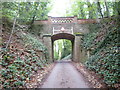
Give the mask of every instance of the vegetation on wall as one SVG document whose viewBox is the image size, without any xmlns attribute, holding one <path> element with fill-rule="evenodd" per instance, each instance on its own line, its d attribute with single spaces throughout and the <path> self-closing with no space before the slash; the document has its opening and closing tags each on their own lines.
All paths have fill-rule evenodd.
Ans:
<svg viewBox="0 0 120 90">
<path fill-rule="evenodd" d="M 99 74 L 97 75 L 101 75 L 101 77 L 106 84 L 111 87 L 119 87 L 120 79 L 120 65 L 119 67 L 120 62 L 119 57 L 120 57 L 119 53 L 119 49 L 118 44 L 119 46 L 119 41 L 120 25 L 119 20 L 120 22 L 120 1 L 116 2 L 106 2 L 106 0 L 100 1 L 102 0 L 98 0 L 95 2 L 88 2 L 90 1 L 85 2 L 81 2 L 78 0 L 74 0 L 71 10 L 68 10 L 66 14 L 67 16 L 76 15 L 77 15 L 78 18 L 83 19 L 96 19 L 97 23 L 93 24 L 90 24 L 89 27 L 90 33 L 84 35 L 83 37 L 82 46 L 84 52 L 85 50 L 87 56 L 88 53 L 90 54 L 90 56 L 87 60 L 86 63 L 86 67 L 95 72 Z M 87 51 L 90 51 L 88 52 Z"/>
<path fill-rule="evenodd" d="M 48 61 L 49 57 L 47 48 L 42 43 L 39 39 L 38 31 L 34 32 L 36 31 L 33 29 L 29 29 L 30 25 L 31 27 L 33 23 L 33 21 L 38 19 L 43 20 L 47 19 L 47 14 L 49 10 L 49 9 L 47 6 L 49 2 L 3 2 L 1 3 L 2 9 L 1 13 L 2 12 L 0 19 L 2 20 L 2 44 L 0 48 L 0 88 L 5 88 L 18 87 L 18 88 L 22 87 L 26 87 L 26 83 L 30 80 L 31 80 L 31 76 L 39 70 L 43 69 L 49 63 Z M 43 27 L 41 26 L 40 26 L 41 28 Z"/>
<path fill-rule="evenodd" d="M 22 33 L 19 31 L 18 30 L 19 34 L 14 34 L 13 39 L 15 39 L 12 44 L 11 43 L 6 51 L 3 47 L 2 49 L 3 49 L 1 53 L 0 65 L 2 66 L 2 69 L 0 71 L 1 75 L 0 88 L 19 87 L 25 87 L 26 82 L 30 80 L 32 75 L 36 72 L 41 69 L 46 65 L 49 63 L 48 60 L 49 59 L 48 54 L 47 48 L 36 38 L 37 37 L 28 33 Z M 17 36 L 17 37 L 14 36 L 18 35 Z M 18 39 L 20 40 L 17 40 Z"/>
<path fill-rule="evenodd" d="M 92 24 L 90 28 L 91 32 L 89 34 L 85 35 L 83 41 L 84 39 L 83 47 L 90 51 L 91 55 L 86 62 L 86 67 L 87 67 L 92 70 L 99 74 L 103 79 L 106 84 L 111 87 L 119 87 L 120 79 L 120 61 L 119 56 L 120 58 L 119 51 L 119 46 L 118 48 L 119 43 L 118 38 L 119 38 L 119 34 L 120 22 L 119 24 L 120 17 L 113 17 L 106 19 L 102 19 L 101 22 L 93 26 Z"/>
</svg>

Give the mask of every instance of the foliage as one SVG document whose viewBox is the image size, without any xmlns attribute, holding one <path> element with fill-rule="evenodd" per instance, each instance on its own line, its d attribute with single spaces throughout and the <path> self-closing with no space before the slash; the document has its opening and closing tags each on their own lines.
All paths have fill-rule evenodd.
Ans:
<svg viewBox="0 0 120 90">
<path fill-rule="evenodd" d="M 50 7 L 48 7 L 49 2 L 2 2 L 1 4 L 2 8 L 0 11 L 2 13 L 0 18 L 2 18 L 3 30 L 3 35 L 4 39 L 2 45 L 3 45 L 2 49 L 0 53 L 0 80 L 0 88 L 21 87 L 25 87 L 26 82 L 27 82 L 31 79 L 31 75 L 36 72 L 43 67 L 48 64 L 48 61 L 49 57 L 47 49 L 39 40 L 37 36 L 40 36 L 35 34 L 39 32 L 34 32 L 34 30 L 29 30 L 27 31 L 25 27 L 25 31 L 27 32 L 30 31 L 31 34 L 23 32 L 21 28 L 17 26 L 27 27 L 33 24 L 34 20 L 43 20 L 47 19 L 47 14 L 50 9 Z M 12 36 L 12 44 L 10 41 L 10 44 L 7 50 L 4 49 L 5 46 L 9 35 L 10 34 L 13 23 L 12 24 L 14 17 L 18 16 L 15 25 L 15 30 Z M 20 24 L 28 24 L 28 26 L 23 26 Z M 40 26 L 41 28 L 43 27 L 41 26 Z M 33 34 L 35 35 L 30 35 Z"/>
<path fill-rule="evenodd" d="M 71 55 L 72 49 L 72 44 L 70 40 L 64 40 L 63 38 L 63 44 L 64 46 L 62 50 L 62 54 L 61 59 L 69 55 L 70 53 Z M 68 49 L 68 47 L 69 47 L 69 48 Z"/>
<path fill-rule="evenodd" d="M 45 64 L 41 62 L 40 57 L 37 57 L 35 54 L 31 53 L 31 56 L 33 57 L 29 57 L 26 55 L 25 54 L 24 59 L 22 59 L 19 57 L 18 56 L 15 60 L 13 57 L 10 57 L 11 54 L 3 56 L 3 59 L 1 64 L 3 67 L 4 68 L 0 71 L 3 78 L 3 80 L 1 80 L 1 84 L 2 83 L 4 88 L 13 87 L 18 87 L 23 86 L 21 87 L 25 86 L 26 80 L 29 80 L 33 72 L 36 71 L 42 67 L 42 64 Z M 12 58 L 14 61 L 11 61 Z M 11 62 L 8 62 L 9 61 Z"/>
<path fill-rule="evenodd" d="M 27 30 L 29 31 L 25 30 L 28 29 L 28 26 L 32 26 L 34 20 L 43 20 L 47 19 L 47 15 L 49 10 L 50 10 L 50 7 L 48 6 L 49 2 L 1 2 L 0 5 L 1 5 L 1 9 L 0 11 L 1 15 L 0 18 L 2 19 L 2 23 L 3 27 L 1 27 L 3 32 L 2 36 L 3 36 L 2 48 L 0 48 L 1 49 L 0 56 L 0 88 L 7 88 L 16 87 L 20 88 L 21 87 L 25 87 L 26 82 L 28 82 L 33 74 L 34 73 L 41 69 L 46 65 L 50 62 L 48 62 L 49 57 L 47 49 L 42 43 L 37 36 L 39 36 L 39 34 L 36 34 L 40 32 L 39 30 L 35 32 L 34 30 Z M 6 43 L 7 41 L 8 43 L 9 35 L 13 25 L 12 21 L 13 23 L 14 18 L 18 19 L 16 20 L 14 33 L 12 34 L 12 38 L 10 43 L 7 49 L 5 49 Z M 22 30 L 23 28 L 25 31 L 24 33 Z M 41 26 L 40 26 L 41 28 L 43 27 Z M 27 32 L 30 31 L 29 33 Z"/>
<path fill-rule="evenodd" d="M 50 7 L 48 7 L 48 4 L 51 2 L 3 2 L 2 5 L 2 17 L 6 17 L 12 20 L 13 20 L 13 19 L 18 13 L 18 18 L 17 16 L 18 20 L 17 21 L 22 24 L 26 23 L 27 22 L 31 22 L 32 24 L 34 20 L 39 20 L 37 19 L 42 20 L 43 20 L 47 19 L 47 15 L 50 9 Z"/>
<path fill-rule="evenodd" d="M 119 46 L 118 48 L 119 43 L 118 40 L 119 30 L 120 32 L 119 27 L 120 23 L 119 22 L 119 17 L 114 17 L 110 18 L 101 20 L 101 22 L 99 26 L 100 26 L 97 31 L 94 31 L 96 26 L 95 27 L 91 27 L 92 32 L 86 35 L 85 35 L 83 40 L 84 42 L 82 46 L 85 48 L 90 50 L 91 48 L 91 55 L 86 62 L 86 66 L 90 69 L 101 75 L 103 77 L 104 81 L 108 86 L 113 87 L 118 87 L 118 85 L 120 82 L 119 80 L 120 76 L 120 71 L 119 66 L 120 62 L 119 57 L 120 57 L 119 52 Z M 116 18 L 118 19 L 115 19 Z M 100 29 L 101 28 L 103 29 Z"/>
<path fill-rule="evenodd" d="M 28 48 L 28 45 L 31 49 L 35 50 L 39 50 L 43 52 L 45 55 L 47 61 L 48 59 L 48 54 L 47 49 L 44 45 L 44 44 L 41 43 L 35 36 L 30 34 L 25 34 L 27 35 L 23 35 L 22 37 L 25 44 L 25 46 L 27 46 Z"/>
<path fill-rule="evenodd" d="M 91 2 L 88 1 L 84 2 L 80 2 L 80 0 L 73 0 L 73 5 L 72 3 L 71 11 L 69 10 L 68 9 L 66 15 L 69 16 L 76 16 L 76 14 L 78 18 L 83 19 L 87 19 L 100 18 L 107 17 L 115 15 L 120 15 L 120 8 L 119 10 L 120 5 L 120 1 L 118 2 L 106 2 L 106 0 L 101 0 L 103 1 L 99 0 L 101 1 L 97 0 L 95 3 L 95 1 Z"/>
<path fill-rule="evenodd" d="M 42 35 L 41 34 L 41 29 L 42 31 L 44 26 L 42 25 L 32 25 L 28 31 L 28 32 L 38 36 Z"/>
<path fill-rule="evenodd" d="M 69 55 L 61 59 L 66 60 L 73 58 L 72 57 L 72 55 L 70 53 Z"/>
<path fill-rule="evenodd" d="M 60 59 L 59 60 L 69 55 L 70 54 L 71 54 L 72 49 L 72 45 L 71 41 L 63 39 L 64 40 L 58 40 L 54 42 L 54 56 L 56 60 Z M 68 49 L 68 47 L 69 47 L 69 48 Z"/>
<path fill-rule="evenodd" d="M 10 46 L 7 51 L 3 49 L 1 53 L 2 57 L 0 60 L 1 63 L 0 64 L 2 67 L 2 69 L 0 71 L 1 75 L 0 79 L 1 77 L 0 86 L 1 84 L 0 88 L 4 88 L 19 87 L 19 88 L 21 87 L 25 87 L 25 85 L 31 78 L 32 74 L 36 72 L 42 68 L 46 65 L 47 65 L 48 61 L 48 53 L 46 47 L 33 35 L 28 34 L 24 35 L 26 33 L 22 34 L 21 33 L 21 38 L 22 42 L 25 42 L 21 48 L 25 48 L 23 49 L 19 49 L 17 46 L 17 48 L 13 46 L 12 47 L 12 43 Z"/>
</svg>

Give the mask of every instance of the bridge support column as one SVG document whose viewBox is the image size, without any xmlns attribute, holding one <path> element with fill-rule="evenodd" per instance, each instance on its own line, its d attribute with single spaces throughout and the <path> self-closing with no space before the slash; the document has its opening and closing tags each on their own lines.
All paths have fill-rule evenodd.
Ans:
<svg viewBox="0 0 120 90">
<path fill-rule="evenodd" d="M 49 56 L 49 62 L 53 62 L 53 57 L 52 53 L 53 55 L 52 50 L 52 44 L 51 35 L 49 36 L 44 36 L 43 39 L 44 43 L 48 50 Z"/>
<path fill-rule="evenodd" d="M 81 55 L 81 46 L 80 48 L 81 40 L 81 36 L 75 36 L 74 44 L 73 53 L 73 61 L 78 62 L 80 61 Z"/>
</svg>

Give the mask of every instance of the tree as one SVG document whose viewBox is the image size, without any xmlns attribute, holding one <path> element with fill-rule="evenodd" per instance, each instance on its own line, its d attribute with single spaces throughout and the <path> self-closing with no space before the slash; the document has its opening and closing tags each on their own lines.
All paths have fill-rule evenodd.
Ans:
<svg viewBox="0 0 120 90">
<path fill-rule="evenodd" d="M 62 50 L 62 54 L 61 59 L 69 55 L 70 53 L 71 55 L 72 49 L 72 44 L 70 40 L 63 39 L 63 43 L 64 47 Z M 69 48 L 68 49 L 68 47 L 69 47 Z"/>
<path fill-rule="evenodd" d="M 88 9 L 89 13 L 89 18 L 92 19 L 93 17 L 93 8 L 91 3 L 89 2 L 87 2 Z"/>
<path fill-rule="evenodd" d="M 54 58 L 57 60 L 59 60 L 69 55 L 70 53 L 71 55 L 72 49 L 72 44 L 70 40 L 62 39 L 63 40 L 58 40 L 54 42 Z M 68 47 L 69 47 L 69 48 L 68 49 Z"/>
<path fill-rule="evenodd" d="M 102 9 L 99 1 L 100 0 L 97 0 L 97 4 L 98 8 L 97 6 L 98 11 L 103 19 Z"/>
<path fill-rule="evenodd" d="M 120 1 L 118 2 L 116 2 L 115 5 L 118 15 L 120 15 Z"/>
<path fill-rule="evenodd" d="M 111 16 L 110 15 L 110 13 L 108 7 L 106 0 L 104 0 L 105 4 L 107 17 Z"/>
<path fill-rule="evenodd" d="M 42 20 L 43 20 L 47 19 L 47 15 L 50 9 L 49 9 L 47 5 L 51 2 L 20 2 L 20 6 L 18 15 L 18 19 L 17 20 L 22 23 L 27 22 L 31 22 L 32 24 L 34 20 L 39 20 L 37 19 Z M 14 19 L 15 15 L 16 17 L 16 12 L 18 11 L 17 4 L 17 2 L 3 2 L 2 5 L 3 6 L 2 13 L 2 17 L 6 17 L 10 19 Z"/>
<path fill-rule="evenodd" d="M 92 19 L 95 18 L 99 18 L 108 17 L 114 15 L 120 15 L 120 1 L 118 2 L 107 2 L 106 0 L 102 1 L 98 0 L 95 2 L 90 2 L 87 0 L 87 2 L 81 2 L 78 0 L 74 0 L 73 4 L 72 5 L 71 11 L 69 10 L 67 10 L 67 16 L 72 16 L 77 15 L 78 17 L 79 18 L 84 19 L 88 18 Z"/>
</svg>

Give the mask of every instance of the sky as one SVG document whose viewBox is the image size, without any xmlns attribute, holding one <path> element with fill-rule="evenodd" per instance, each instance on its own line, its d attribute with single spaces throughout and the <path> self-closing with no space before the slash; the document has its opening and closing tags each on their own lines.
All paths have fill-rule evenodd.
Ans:
<svg viewBox="0 0 120 90">
<path fill-rule="evenodd" d="M 56 17 L 60 17 L 65 16 L 66 10 L 67 9 L 69 9 L 70 8 L 72 4 L 72 0 L 52 0 L 53 4 L 53 6 L 51 10 L 48 15 L 49 16 Z"/>
</svg>

